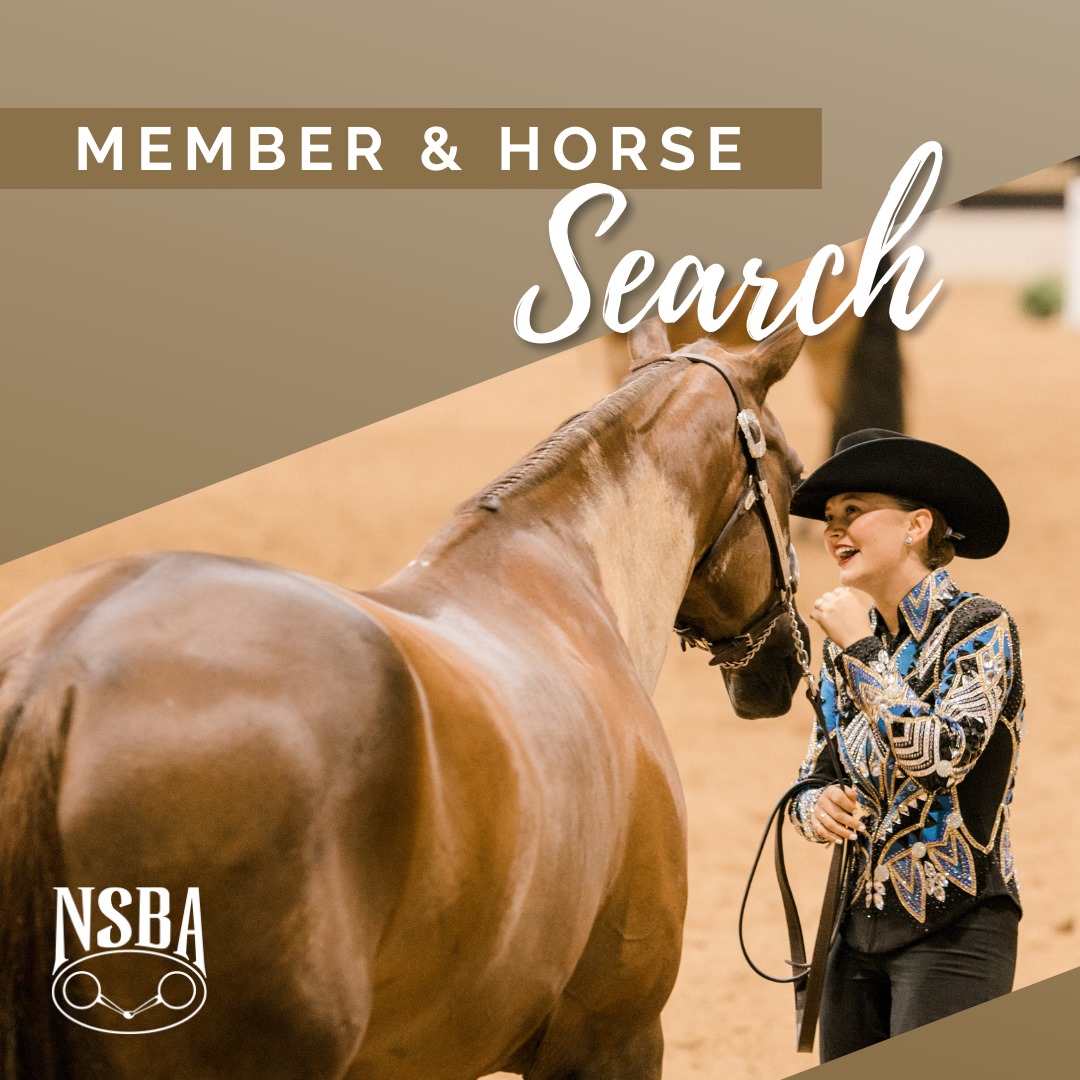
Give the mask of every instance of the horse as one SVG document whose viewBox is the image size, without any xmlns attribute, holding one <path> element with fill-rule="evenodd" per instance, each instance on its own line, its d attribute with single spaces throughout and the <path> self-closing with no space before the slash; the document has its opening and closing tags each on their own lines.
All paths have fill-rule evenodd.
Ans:
<svg viewBox="0 0 1080 1080">
<path fill-rule="evenodd" d="M 799 678 L 794 610 L 770 532 L 787 533 L 787 502 L 802 468 L 764 398 L 796 359 L 801 336 L 789 326 L 743 357 L 702 341 L 693 355 L 652 357 L 601 403 L 567 422 L 514 467 L 464 504 L 415 559 L 381 586 L 361 593 L 261 562 L 189 552 L 135 554 L 84 567 L 39 588 L 0 620 L 0 1069 L 3 1080 L 390 1080 L 464 1080 L 504 1069 L 535 1080 L 655 1080 L 662 1071 L 661 1011 L 677 976 L 687 887 L 685 810 L 674 760 L 651 699 L 672 629 L 715 650 L 734 709 L 747 718 L 785 713 Z M 59 923 L 59 888 L 77 897 L 159 888 L 173 898 L 197 888 L 205 953 L 205 1006 L 180 1025 L 123 1037 L 71 1022 L 48 998 L 59 955 L 78 951 Z M 121 1025 L 167 997 L 148 982 L 145 950 L 107 950 L 119 939 L 107 925 L 95 939 L 112 964 L 94 999 L 71 1005 Z"/>
<path fill-rule="evenodd" d="M 842 436 L 869 426 L 904 431 L 903 365 L 898 331 L 888 315 L 893 286 L 892 280 L 880 289 L 863 317 L 856 317 L 850 308 L 826 331 L 805 339 L 802 356 L 811 369 L 818 396 L 832 418 L 829 453 Z M 843 245 L 844 267 L 839 275 L 823 277 L 817 291 L 817 311 L 833 312 L 853 289 L 865 242 L 860 240 Z M 748 290 L 723 326 L 707 335 L 732 350 L 745 351 L 755 344 L 746 331 L 747 316 L 756 294 Z M 680 346 L 707 336 L 692 307 L 674 323 L 664 324 L 655 316 L 649 321 L 654 333 Z M 769 310 L 774 311 L 794 294 L 810 262 L 806 260 L 782 268 L 766 276 L 778 282 L 776 297 Z M 613 353 L 608 378 L 616 386 L 626 373 L 626 364 Z M 719 295 L 716 309 L 721 312 L 735 299 L 735 288 Z"/>
</svg>

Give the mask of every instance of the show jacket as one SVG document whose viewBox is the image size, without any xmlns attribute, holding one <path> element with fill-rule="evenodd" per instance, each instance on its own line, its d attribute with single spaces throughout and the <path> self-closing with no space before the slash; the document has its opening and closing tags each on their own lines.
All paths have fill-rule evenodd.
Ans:
<svg viewBox="0 0 1080 1080">
<path fill-rule="evenodd" d="M 1009 819 L 1024 706 L 1020 648 L 1014 621 L 1000 605 L 980 595 L 961 592 L 944 569 L 931 573 L 900 602 L 898 634 L 893 639 L 875 609 L 871 611 L 872 634 L 843 650 L 826 638 L 821 679 L 822 704 L 828 736 L 835 740 L 845 775 L 838 778 L 818 721 L 799 777 L 819 779 L 822 786 L 805 791 L 792 807 L 792 822 L 809 839 L 825 843 L 812 826 L 811 815 L 822 788 L 841 779 L 856 788 L 866 831 L 858 837 L 849 888 L 850 904 L 841 930 L 848 945 L 865 952 L 883 952 L 904 946 L 949 923 L 989 897 L 1008 895 L 1020 907 L 1009 838 Z"/>
</svg>

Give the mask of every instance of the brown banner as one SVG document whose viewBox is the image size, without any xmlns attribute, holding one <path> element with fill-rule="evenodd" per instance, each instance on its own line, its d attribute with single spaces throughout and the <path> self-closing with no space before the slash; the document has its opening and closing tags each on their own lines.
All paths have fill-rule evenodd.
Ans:
<svg viewBox="0 0 1080 1080">
<path fill-rule="evenodd" d="M 901 1078 L 913 1075 L 935 1078 L 978 1076 L 993 1080 L 1020 1077 L 1047 1080 L 1074 1074 L 1076 1066 L 1069 1045 L 1075 1018 L 1075 1003 L 1080 997 L 1080 971 L 1072 971 L 950 1018 L 906 1034 L 814 1069 L 813 1080 L 861 1080 L 870 1074 L 876 1078 Z"/>
<path fill-rule="evenodd" d="M 728 188 L 786 189 L 818 188 L 821 182 L 821 110 L 812 108 L 456 109 L 430 108 L 282 109 L 0 109 L 0 188 L 69 189 L 149 189 L 562 188 L 595 181 L 627 188 L 719 189 Z"/>
</svg>

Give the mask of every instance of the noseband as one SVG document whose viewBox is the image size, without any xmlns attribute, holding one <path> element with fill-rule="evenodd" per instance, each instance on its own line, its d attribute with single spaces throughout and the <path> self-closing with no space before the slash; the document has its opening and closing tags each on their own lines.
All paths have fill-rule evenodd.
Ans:
<svg viewBox="0 0 1080 1080">
<path fill-rule="evenodd" d="M 723 527 L 694 567 L 693 574 L 719 549 L 736 523 L 755 506 L 760 508 L 774 564 L 776 587 L 780 594 L 773 606 L 738 635 L 728 639 L 711 640 L 684 626 L 674 626 L 683 648 L 694 647 L 708 649 L 713 655 L 710 665 L 726 670 L 738 670 L 748 665 L 762 648 L 776 624 L 786 615 L 790 619 L 799 662 L 805 673 L 809 673 L 809 660 L 798 624 L 793 598 L 797 585 L 793 549 L 784 540 L 779 518 L 769 486 L 760 466 L 766 451 L 766 441 L 760 421 L 754 410 L 747 406 L 736 384 L 720 362 L 705 354 L 680 351 L 665 359 L 685 358 L 692 362 L 706 364 L 722 376 L 736 403 L 739 440 L 747 468 L 748 486 Z"/>
</svg>

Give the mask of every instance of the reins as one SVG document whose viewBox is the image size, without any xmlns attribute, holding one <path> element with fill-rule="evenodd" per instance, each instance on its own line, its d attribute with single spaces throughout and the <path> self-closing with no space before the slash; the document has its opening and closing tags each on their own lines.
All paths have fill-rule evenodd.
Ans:
<svg viewBox="0 0 1080 1080">
<path fill-rule="evenodd" d="M 805 791 L 821 785 L 809 779 L 796 782 L 786 791 L 771 812 L 756 853 L 741 904 L 739 916 L 739 942 L 744 958 L 755 973 L 772 982 L 793 984 L 795 998 L 797 1051 L 812 1052 L 829 951 L 845 911 L 850 853 L 848 840 L 835 845 L 812 954 L 808 962 L 802 927 L 787 873 L 783 850 L 783 820 L 793 802 Z M 734 525 L 755 506 L 761 506 L 775 568 L 779 600 L 736 638 L 712 641 L 685 627 L 674 627 L 683 647 L 704 647 L 713 653 L 710 664 L 732 671 L 747 666 L 762 648 L 772 630 L 785 615 L 790 620 L 797 661 L 807 686 L 806 696 L 813 707 L 839 778 L 845 774 L 838 753 L 825 723 L 820 694 L 811 670 L 808 649 L 800 627 L 794 596 L 797 583 L 785 551 L 779 517 L 760 463 L 766 452 L 765 437 L 756 413 L 745 405 L 739 390 L 721 363 L 707 355 L 681 350 L 664 359 L 683 358 L 710 366 L 723 377 L 735 399 L 740 443 L 746 462 L 749 479 L 748 491 L 698 562 L 695 571 L 720 546 Z M 751 887 L 769 835 L 775 824 L 774 864 L 786 918 L 792 975 L 775 977 L 760 969 L 748 955 L 743 932 L 744 918 Z"/>
<path fill-rule="evenodd" d="M 837 933 L 846 907 L 850 849 L 848 840 L 834 846 L 811 958 L 807 960 L 801 922 L 787 873 L 783 850 L 783 820 L 792 804 L 806 791 L 821 786 L 817 780 L 805 779 L 795 783 L 783 794 L 770 814 L 756 852 L 740 906 L 738 928 L 740 948 L 747 963 L 756 974 L 771 982 L 794 984 L 797 1052 L 812 1052 L 830 947 Z M 790 976 L 772 976 L 756 965 L 747 951 L 744 934 L 744 917 L 753 881 L 771 830 L 775 823 L 774 865 L 784 910 L 791 956 L 787 962 L 794 971 Z M 808 681 L 807 696 L 815 710 L 839 776 L 843 775 L 838 753 L 824 723 L 820 695 L 813 683 Z"/>
</svg>

